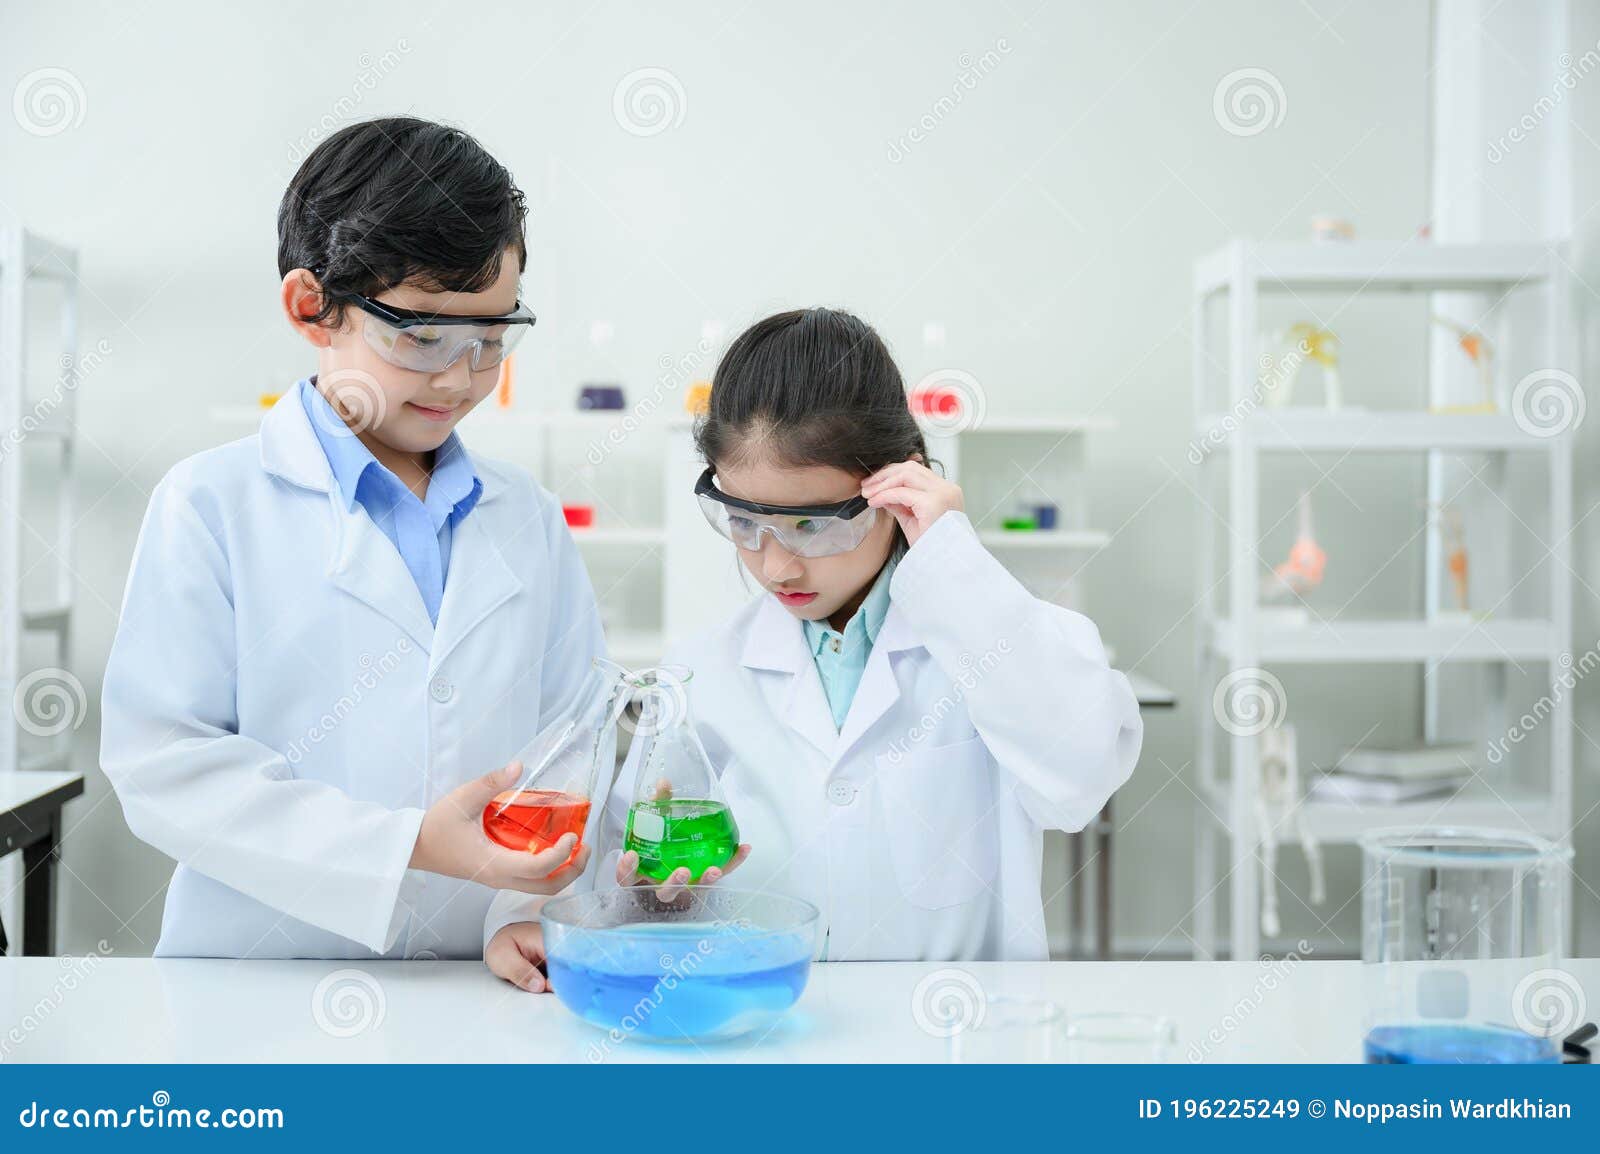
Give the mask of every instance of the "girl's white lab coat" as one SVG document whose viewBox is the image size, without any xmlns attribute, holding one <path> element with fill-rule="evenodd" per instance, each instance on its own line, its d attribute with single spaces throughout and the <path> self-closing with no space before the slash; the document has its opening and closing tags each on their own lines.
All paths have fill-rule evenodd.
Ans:
<svg viewBox="0 0 1600 1154">
<path fill-rule="evenodd" d="M 580 687 L 602 643 L 592 591 L 557 504 L 520 470 L 473 458 L 484 487 L 479 503 L 453 530 L 451 562 L 436 627 L 398 552 L 362 509 L 342 499 L 296 390 L 290 390 L 265 418 L 259 434 L 181 462 L 156 488 L 141 532 L 105 680 L 102 761 L 134 833 L 178 861 L 167 895 L 158 954 L 268 957 L 479 956 L 490 888 L 406 869 L 424 809 L 459 784 L 504 765 Z"/>
<path fill-rule="evenodd" d="M 666 660 L 691 667 L 690 708 L 751 857 L 724 885 L 780 891 L 809 900 L 822 911 L 824 957 L 834 960 L 1042 959 L 1048 956 L 1041 889 L 1043 829 L 1080 830 L 1133 771 L 1142 739 L 1142 723 L 1128 679 L 1110 668 L 1097 629 L 1086 617 L 1034 598 L 981 546 L 966 515 L 947 511 L 900 561 L 891 582 L 891 603 L 841 732 L 837 731 L 801 624 L 768 595 L 754 601 L 725 626 L 673 649 Z M 634 787 L 632 758 L 613 785 L 601 847 L 617 847 Z M 485 932 L 535 912 L 539 902 L 504 896 L 491 913 Z M 614 876 L 614 853 L 596 872 L 604 885 Z"/>
</svg>

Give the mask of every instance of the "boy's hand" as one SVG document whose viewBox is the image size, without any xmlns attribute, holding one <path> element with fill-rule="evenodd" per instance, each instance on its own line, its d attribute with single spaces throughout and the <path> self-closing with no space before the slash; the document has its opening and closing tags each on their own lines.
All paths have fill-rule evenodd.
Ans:
<svg viewBox="0 0 1600 1154">
<path fill-rule="evenodd" d="M 411 868 L 474 881 L 493 888 L 547 895 L 560 891 L 581 875 L 589 859 L 589 847 L 584 845 L 570 865 L 563 865 L 571 855 L 578 838 L 567 833 L 548 849 L 537 853 L 507 849 L 490 841 L 481 828 L 482 811 L 500 792 L 513 787 L 521 775 L 521 764 L 514 762 L 503 769 L 462 785 L 442 798 L 426 811 L 410 861 Z"/>
<path fill-rule="evenodd" d="M 899 524 L 910 546 L 946 511 L 964 509 L 964 498 L 959 486 L 937 475 L 919 460 L 907 460 L 882 469 L 863 480 L 862 493 L 872 507 L 887 508 Z"/>
<path fill-rule="evenodd" d="M 484 960 L 491 973 L 532 994 L 546 992 L 551 988 L 543 971 L 545 960 L 542 926 L 533 922 L 518 922 L 506 925 L 493 936 L 485 950 Z"/>
</svg>

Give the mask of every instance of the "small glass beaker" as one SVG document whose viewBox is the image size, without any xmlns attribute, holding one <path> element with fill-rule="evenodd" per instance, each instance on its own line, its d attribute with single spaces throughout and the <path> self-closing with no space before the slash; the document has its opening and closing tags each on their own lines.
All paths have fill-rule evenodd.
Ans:
<svg viewBox="0 0 1600 1154">
<path fill-rule="evenodd" d="M 1055 1003 L 1047 1000 L 1005 996 L 983 999 L 981 1014 L 951 1034 L 949 1040 L 950 1062 L 964 1064 L 1052 1063 L 1062 1061 L 1062 1026 L 1065 1012 Z"/>
<path fill-rule="evenodd" d="M 569 833 L 578 837 L 569 864 L 579 852 L 600 773 L 612 773 L 616 758 L 616 724 L 627 701 L 626 669 L 597 657 L 571 707 L 542 729 L 516 757 L 525 768 L 516 786 L 497 795 L 485 807 L 480 821 L 486 837 L 506 848 L 540 853 Z"/>
<path fill-rule="evenodd" d="M 1065 1027 L 1065 1061 L 1076 1064 L 1164 1064 L 1172 1061 L 1177 1046 L 1177 1030 L 1172 1020 L 1163 1016 L 1140 1013 L 1105 1012 L 1070 1016 Z"/>
<path fill-rule="evenodd" d="M 1374 829 L 1361 838 L 1364 871 L 1363 914 L 1364 1055 L 1371 1063 L 1509 1063 L 1560 1062 L 1563 1036 L 1580 1023 L 1582 997 L 1575 979 L 1558 968 L 1565 929 L 1565 888 L 1561 878 L 1573 852 L 1532 835 L 1480 829 L 1412 829 Z"/>
</svg>

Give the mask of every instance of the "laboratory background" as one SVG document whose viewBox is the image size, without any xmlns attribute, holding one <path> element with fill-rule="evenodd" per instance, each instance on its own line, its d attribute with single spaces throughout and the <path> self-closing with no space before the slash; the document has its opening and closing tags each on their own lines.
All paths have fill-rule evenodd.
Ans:
<svg viewBox="0 0 1600 1154">
<path fill-rule="evenodd" d="M 1588 3 L 1350 0 L 1090 3 L 528 4 L 5 4 L 0 42 L 0 259 L 0 610 L 0 675 L 10 707 L 0 769 L 79 773 L 83 791 L 60 807 L 51 932 L 59 953 L 150 954 L 173 862 L 132 836 L 99 764 L 101 684 L 136 537 L 153 487 L 183 457 L 253 433 L 267 405 L 311 370 L 308 350 L 279 314 L 274 217 L 286 183 L 309 151 L 339 127 L 377 115 L 412 114 L 461 126 L 508 166 L 529 198 L 525 299 L 539 323 L 462 435 L 470 450 L 525 465 L 560 499 L 596 590 L 613 657 L 642 665 L 749 594 L 694 506 L 691 420 L 730 338 L 769 312 L 820 304 L 852 310 L 880 330 L 900 364 L 936 458 L 961 485 L 983 544 L 1037 595 L 1086 612 L 1140 697 L 1145 729 L 1138 769 L 1084 834 L 1049 836 L 1042 882 L 1055 958 L 1360 957 L 1361 834 L 1386 823 L 1490 826 L 1571 845 L 1562 876 L 1574 955 L 1600 953 L 1600 689 L 1587 677 L 1600 663 L 1600 419 L 1586 411 L 1600 349 L 1600 8 Z M 15 942 L 23 933 L 24 853 L 0 861 L 0 916 Z"/>
</svg>

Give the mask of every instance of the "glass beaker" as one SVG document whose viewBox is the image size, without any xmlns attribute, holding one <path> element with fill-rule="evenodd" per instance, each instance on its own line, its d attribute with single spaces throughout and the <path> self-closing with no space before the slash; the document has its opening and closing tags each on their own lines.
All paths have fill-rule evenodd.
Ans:
<svg viewBox="0 0 1600 1154">
<path fill-rule="evenodd" d="M 1562 1037 L 1580 1022 L 1582 997 L 1575 979 L 1558 968 L 1565 929 L 1565 887 L 1560 879 L 1572 852 L 1532 835 L 1477 829 L 1380 829 L 1363 835 L 1363 974 L 1366 1004 L 1364 1054 L 1369 1063 L 1504 1063 L 1561 1062 Z"/>
<path fill-rule="evenodd" d="M 950 1062 L 961 1064 L 1049 1063 L 1061 1061 L 1063 1046 L 1061 1036 L 1064 1013 L 1056 1003 L 1046 1000 L 1001 995 L 984 999 L 976 1019 L 949 1034 Z"/>
<path fill-rule="evenodd" d="M 1164 1016 L 1143 1013 L 1097 1012 L 1070 1016 L 1065 1028 L 1067 1062 L 1078 1064 L 1164 1064 L 1172 1061 L 1177 1045 L 1176 1024 Z"/>
<path fill-rule="evenodd" d="M 633 741 L 639 744 L 633 799 L 627 818 L 623 849 L 639 854 L 638 875 L 656 882 L 665 881 L 676 869 L 688 867 L 691 882 L 697 881 L 708 868 L 724 866 L 733 856 L 739 844 L 739 831 L 689 713 L 688 688 L 692 673 L 684 666 L 661 666 L 629 674 L 628 682 L 642 709 L 633 730 Z"/>
<path fill-rule="evenodd" d="M 614 663 L 595 658 L 584 686 L 569 709 L 541 731 L 515 758 L 523 763 L 524 774 L 516 786 L 497 795 L 484 809 L 481 822 L 486 835 L 497 844 L 511 849 L 542 853 L 568 832 L 579 838 L 569 862 L 579 851 L 600 771 L 614 769 L 616 756 L 616 724 L 628 698 L 627 671 Z"/>
</svg>

